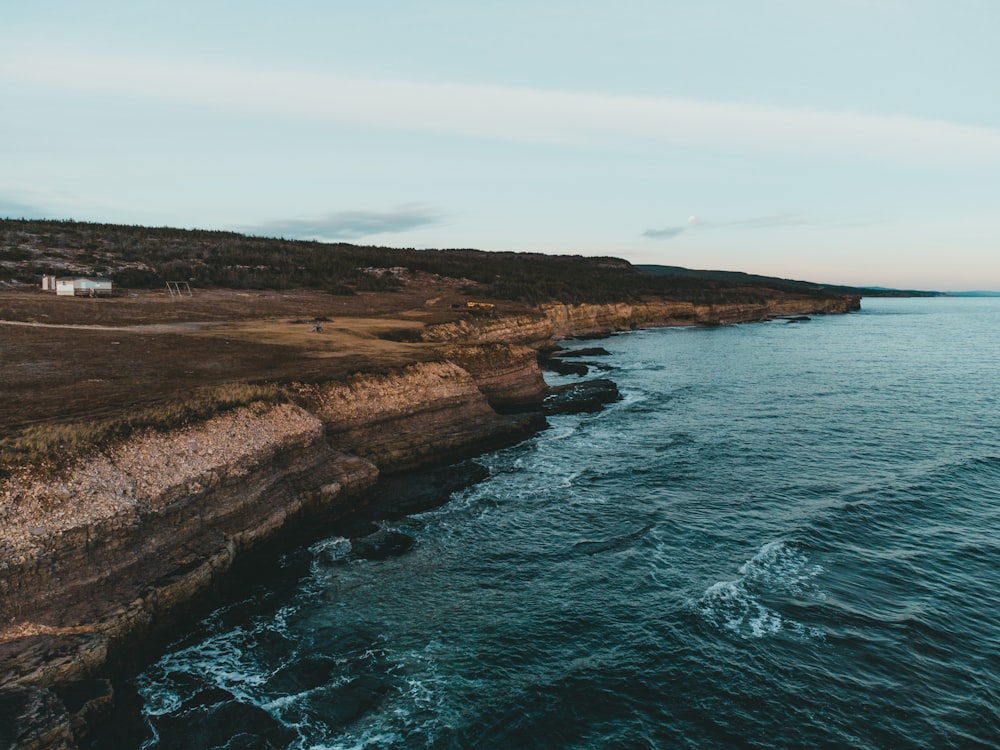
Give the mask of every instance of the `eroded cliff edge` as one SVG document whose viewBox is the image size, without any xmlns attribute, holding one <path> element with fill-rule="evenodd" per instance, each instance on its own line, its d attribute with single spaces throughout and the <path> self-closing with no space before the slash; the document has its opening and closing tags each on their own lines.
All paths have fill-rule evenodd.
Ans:
<svg viewBox="0 0 1000 750">
<path fill-rule="evenodd" d="M 521 440 L 545 424 L 538 411 L 547 391 L 536 355 L 562 338 L 590 336 L 650 326 L 743 322 L 790 314 L 837 313 L 857 309 L 857 300 L 808 299 L 756 304 L 700 305 L 664 302 L 612 305 L 546 305 L 535 314 L 467 320 L 426 328 L 424 338 L 442 344 L 440 361 L 415 364 L 391 372 L 358 374 L 342 381 L 293 385 L 295 404 L 252 404 L 170 433 L 147 433 L 91 455 L 56 480 L 15 473 L 0 484 L 0 685 L 8 685 L 0 703 L 0 721 L 13 729 L 14 747 L 72 747 L 95 701 L 75 713 L 59 692 L 101 673 L 110 658 L 166 626 L 182 607 L 203 596 L 239 559 L 297 523 L 347 514 L 358 507 L 381 475 L 453 460 Z"/>
<path fill-rule="evenodd" d="M 597 336 L 642 328 L 691 325 L 706 326 L 762 321 L 787 315 L 840 314 L 860 309 L 860 298 L 851 296 L 839 297 L 803 297 L 788 295 L 747 302 L 700 303 L 662 300 L 634 303 L 584 304 L 551 303 L 540 305 L 537 313 L 491 319 L 468 319 L 429 327 L 422 335 L 426 341 L 495 343 L 500 342 L 540 348 L 550 345 L 554 340 Z"/>
</svg>

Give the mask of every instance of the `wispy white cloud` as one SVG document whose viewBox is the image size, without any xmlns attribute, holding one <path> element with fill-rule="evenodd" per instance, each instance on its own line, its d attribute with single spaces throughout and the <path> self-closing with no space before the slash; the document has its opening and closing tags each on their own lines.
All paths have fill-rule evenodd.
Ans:
<svg viewBox="0 0 1000 750">
<path fill-rule="evenodd" d="M 185 67 L 131 59 L 68 55 L 61 51 L 11 47 L 0 53 L 0 79 L 75 91 L 102 91 L 131 97 L 169 101 L 187 106 L 227 111 L 244 116 L 270 117 L 460 135 L 470 137 L 593 147 L 640 141 L 708 149 L 728 153 L 764 153 L 805 155 L 823 159 L 849 157 L 867 161 L 897 160 L 946 165 L 980 165 L 1000 162 L 1000 129 L 908 117 L 662 97 L 614 95 L 605 93 L 375 79 L 294 71 L 263 71 L 207 65 Z"/>
<path fill-rule="evenodd" d="M 692 215 L 688 219 L 686 226 L 670 226 L 660 229 L 648 229 L 642 233 L 643 237 L 654 239 L 670 239 L 690 230 L 695 231 L 721 229 L 750 230 L 811 225 L 817 223 L 802 214 L 789 212 L 769 215 L 728 220 L 714 220 Z"/>
<path fill-rule="evenodd" d="M 714 220 L 701 217 L 692 217 L 690 221 L 691 225 L 700 228 L 712 229 L 717 228 L 764 229 L 779 227 L 812 225 L 816 223 L 802 214 L 796 213 L 781 213 L 771 215 L 743 218 L 732 220 Z"/>
<path fill-rule="evenodd" d="M 312 238 L 326 240 L 351 240 L 379 234 L 404 232 L 414 229 L 443 223 L 444 216 L 432 210 L 416 206 L 411 206 L 389 211 L 358 210 L 334 212 L 322 216 L 277 220 L 243 228 L 247 232 L 252 234 L 298 238 Z"/>
<path fill-rule="evenodd" d="M 685 231 L 685 227 L 676 226 L 659 229 L 648 229 L 642 233 L 642 236 L 653 239 L 670 239 L 677 236 Z"/>
</svg>

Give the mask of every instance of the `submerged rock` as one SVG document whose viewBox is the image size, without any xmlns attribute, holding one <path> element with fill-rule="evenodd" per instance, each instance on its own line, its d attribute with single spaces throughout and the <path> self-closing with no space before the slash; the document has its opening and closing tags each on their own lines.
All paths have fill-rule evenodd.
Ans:
<svg viewBox="0 0 1000 750">
<path fill-rule="evenodd" d="M 362 538 L 351 540 L 352 549 L 350 555 L 351 559 L 360 559 L 374 561 L 400 556 L 412 548 L 415 542 L 413 538 L 406 534 L 396 531 L 382 529 Z"/>
<path fill-rule="evenodd" d="M 610 356 L 610 352 L 602 347 L 590 347 L 572 350 L 559 350 L 547 353 L 539 356 L 539 364 L 543 368 L 561 375 L 572 375 L 585 376 L 591 367 L 606 370 L 611 368 L 605 365 L 596 364 L 592 362 L 568 361 L 585 357 L 597 357 Z"/>
<path fill-rule="evenodd" d="M 551 356 L 554 358 L 575 358 L 597 356 L 610 356 L 611 352 L 602 347 L 591 347 L 572 350 L 565 350 L 556 352 Z"/>
<path fill-rule="evenodd" d="M 287 747 L 297 736 L 295 731 L 282 725 L 262 708 L 238 701 L 230 701 L 223 704 L 155 717 L 154 721 L 159 737 L 158 747 L 164 750 L 196 748 L 262 748 L 266 747 L 281 748 Z"/>
<path fill-rule="evenodd" d="M 235 699 L 235 696 L 227 690 L 219 687 L 211 687 L 200 691 L 182 704 L 180 710 L 183 711 L 196 708 L 202 708 L 207 707 Z"/>
<path fill-rule="evenodd" d="M 318 716 L 326 723 L 335 727 L 349 724 L 357 720 L 377 706 L 389 689 L 386 679 L 370 675 L 361 675 L 348 682 L 313 691 L 307 698 L 308 711 Z"/>
<path fill-rule="evenodd" d="M 336 658 L 330 656 L 314 655 L 293 662 L 286 665 L 273 674 L 266 684 L 266 691 L 271 694 L 284 695 L 294 695 L 308 691 L 327 684 L 338 666 Z"/>
<path fill-rule="evenodd" d="M 547 414 L 586 413 L 600 411 L 605 404 L 620 400 L 621 396 L 616 384 L 611 380 L 601 378 L 555 387 L 544 402 L 544 407 Z"/>
<path fill-rule="evenodd" d="M 380 479 L 374 490 L 372 499 L 359 515 L 366 520 L 392 520 L 438 507 L 448 501 L 454 493 L 486 479 L 489 475 L 489 469 L 472 460 L 458 464 L 407 473 Z"/>
<path fill-rule="evenodd" d="M 573 375 L 584 376 L 588 373 L 589 369 L 586 364 L 579 362 L 566 362 L 556 358 L 546 358 L 541 361 L 541 366 L 546 369 L 561 375 Z"/>
</svg>

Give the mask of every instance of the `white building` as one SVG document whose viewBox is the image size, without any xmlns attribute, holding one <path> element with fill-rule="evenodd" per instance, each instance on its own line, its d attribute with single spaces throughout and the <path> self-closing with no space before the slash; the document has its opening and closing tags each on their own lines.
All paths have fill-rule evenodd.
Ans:
<svg viewBox="0 0 1000 750">
<path fill-rule="evenodd" d="M 82 277 L 62 277 L 55 280 L 56 294 L 60 296 L 104 296 L 111 295 L 113 291 L 113 283 L 110 279 L 98 277 L 94 278 Z"/>
</svg>

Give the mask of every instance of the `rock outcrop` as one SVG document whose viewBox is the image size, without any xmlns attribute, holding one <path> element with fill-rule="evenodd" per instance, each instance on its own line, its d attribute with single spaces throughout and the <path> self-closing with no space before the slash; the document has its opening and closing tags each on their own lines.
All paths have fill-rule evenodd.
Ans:
<svg viewBox="0 0 1000 750">
<path fill-rule="evenodd" d="M 596 336 L 615 331 L 633 330 L 639 328 L 684 325 L 719 325 L 760 321 L 788 314 L 808 314 L 841 313 L 859 309 L 860 303 L 857 297 L 825 298 L 787 296 L 764 299 L 758 302 L 723 302 L 712 304 L 700 304 L 676 301 L 657 301 L 638 303 L 589 304 L 574 305 L 558 304 L 541 305 L 541 309 L 550 323 L 553 339 Z"/>
<path fill-rule="evenodd" d="M 208 589 L 242 553 L 269 539 L 300 514 L 335 507 L 375 482 L 378 469 L 360 458 L 335 452 L 326 441 L 322 423 L 299 406 L 254 404 L 176 432 L 145 434 L 85 460 L 57 481 L 21 476 L 4 481 L 1 506 L 4 510 L 3 555 L 0 559 L 0 631 L 7 647 L 0 655 L 0 680 L 43 685 L 82 677 L 102 663 L 108 650 L 166 622 L 171 612 Z M 68 653 L 66 660 L 53 658 L 52 649 L 57 646 Z M 40 637 L 45 644 L 40 655 L 33 647 Z"/>
<path fill-rule="evenodd" d="M 53 691 L 27 685 L 13 685 L 0 689 L 0 746 L 7 750 L 69 750 L 76 747 L 75 739 L 68 711 L 63 703 Z"/>
<path fill-rule="evenodd" d="M 470 374 L 492 408 L 500 412 L 516 412 L 539 408 L 549 390 L 538 365 L 538 350 L 532 347 L 500 343 L 451 346 L 442 353 L 448 360 L 457 364 Z"/>
<path fill-rule="evenodd" d="M 346 381 L 298 387 L 299 392 L 324 424 L 329 443 L 341 451 L 361 456 L 371 461 L 384 472 L 398 472 L 437 462 L 450 461 L 514 442 L 537 430 L 542 425 L 536 415 L 501 416 L 494 410 L 472 376 L 453 362 L 433 362 L 412 365 L 400 371 L 382 375 L 356 375 Z"/>
<path fill-rule="evenodd" d="M 600 378 L 554 387 L 544 403 L 545 414 L 560 414 L 594 412 L 600 411 L 607 404 L 621 399 L 617 385 L 611 380 Z"/>
<path fill-rule="evenodd" d="M 503 315 L 495 317 L 464 318 L 460 320 L 427 327 L 420 337 L 423 341 L 442 343 L 469 343 L 478 344 L 497 343 L 518 344 L 540 349 L 550 344 L 553 333 L 552 325 L 547 315 L 542 313 L 515 315 Z"/>
<path fill-rule="evenodd" d="M 614 332 L 650 327 L 689 325 L 707 326 L 759 321 L 790 314 L 846 313 L 860 308 L 859 297 L 820 297 L 786 295 L 761 298 L 757 301 L 706 303 L 664 300 L 632 303 L 582 304 L 551 303 L 540 305 L 538 314 L 467 319 L 428 327 L 422 335 L 422 340 L 434 342 L 503 343 L 528 346 L 538 349 L 548 348 L 553 340 L 599 336 Z"/>
</svg>

